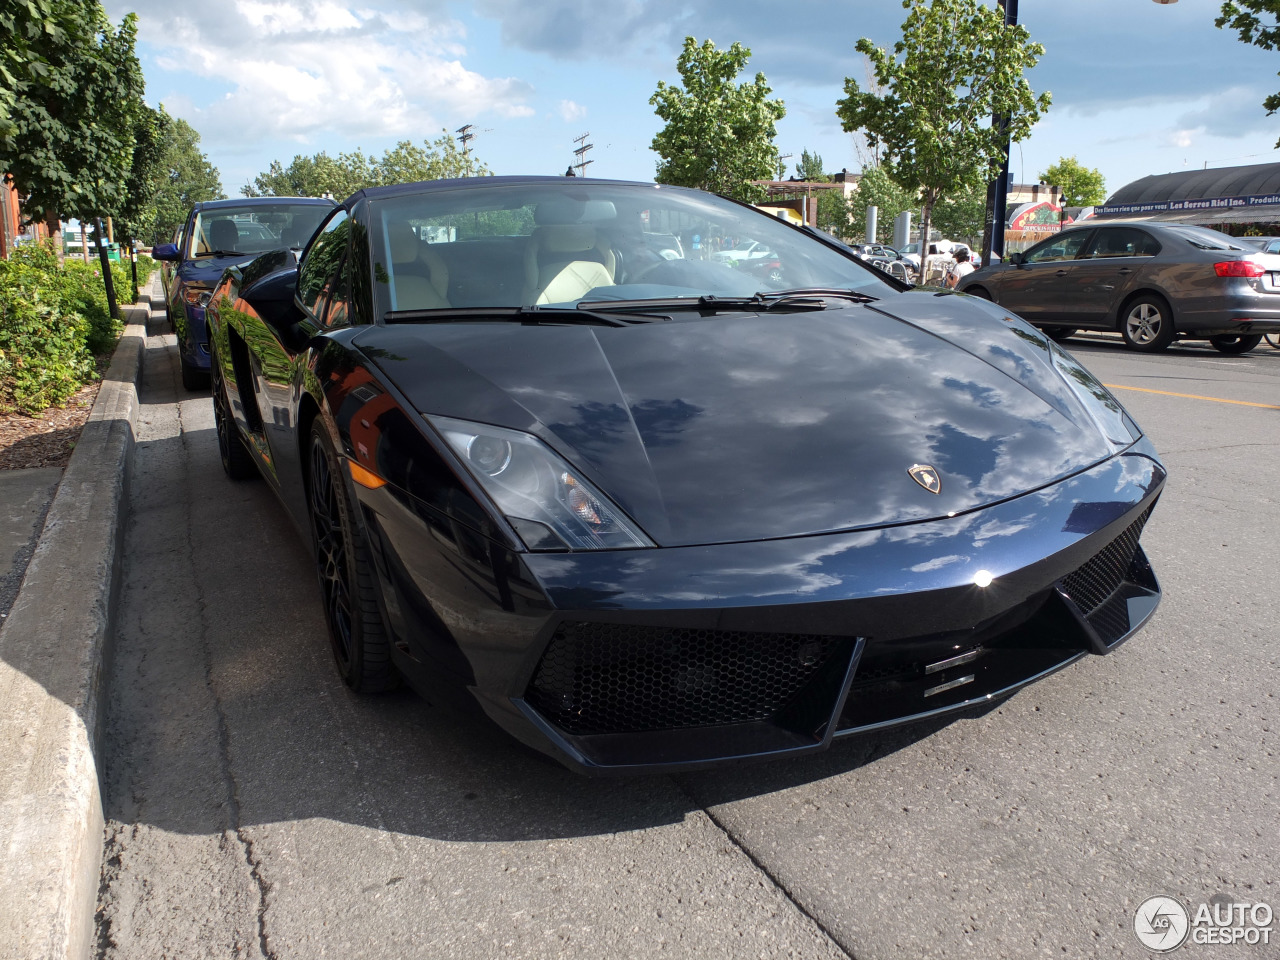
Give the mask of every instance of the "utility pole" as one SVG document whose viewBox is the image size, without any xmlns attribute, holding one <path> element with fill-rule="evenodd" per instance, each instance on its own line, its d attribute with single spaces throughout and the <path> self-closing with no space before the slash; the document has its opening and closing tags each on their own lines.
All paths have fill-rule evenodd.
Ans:
<svg viewBox="0 0 1280 960">
<path fill-rule="evenodd" d="M 472 131 L 474 124 L 466 124 L 454 131 L 457 135 L 456 139 L 461 144 L 464 156 L 464 163 L 467 176 L 470 172 L 469 143 L 476 135 Z"/>
<path fill-rule="evenodd" d="M 585 141 L 591 135 L 587 132 L 573 140 L 574 144 L 575 143 L 580 145 L 573 151 L 576 159 L 573 167 L 577 172 L 577 176 L 581 177 L 585 176 L 585 170 L 586 166 L 595 161 L 585 159 L 586 153 L 592 149 L 594 145 Z"/>
<path fill-rule="evenodd" d="M 984 233 L 982 247 L 982 262 L 984 266 L 993 262 L 993 258 L 1004 258 L 1004 237 L 1007 220 L 1007 198 L 1009 171 L 1010 142 L 1006 133 L 1003 139 L 1003 158 L 1000 173 L 988 186 L 986 214 L 984 218 Z M 1003 11 L 1006 28 L 1016 26 L 1018 21 L 1018 0 L 997 0 Z M 1008 117 L 998 113 L 992 116 L 992 127 L 1005 132 L 1008 126 Z M 922 248 L 928 239 L 922 238 Z"/>
</svg>

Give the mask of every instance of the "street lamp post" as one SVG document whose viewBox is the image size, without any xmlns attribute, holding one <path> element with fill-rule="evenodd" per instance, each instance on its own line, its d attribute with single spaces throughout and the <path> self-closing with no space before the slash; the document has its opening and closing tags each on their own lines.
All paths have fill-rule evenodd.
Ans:
<svg viewBox="0 0 1280 960">
<path fill-rule="evenodd" d="M 993 263 L 993 255 L 1003 260 L 1007 219 L 1007 196 L 1009 181 L 1009 161 L 1011 144 L 1006 135 L 1003 150 L 1003 160 L 1000 175 L 988 185 L 987 207 L 990 215 L 986 219 L 982 257 L 982 264 Z M 1003 11 L 1006 27 L 1016 26 L 1018 22 L 1018 0 L 996 0 Z M 997 113 L 992 119 L 993 126 L 1007 128 L 1007 118 Z M 1156 4 L 1166 5 L 1178 2 L 1178 0 L 1153 0 Z"/>
</svg>

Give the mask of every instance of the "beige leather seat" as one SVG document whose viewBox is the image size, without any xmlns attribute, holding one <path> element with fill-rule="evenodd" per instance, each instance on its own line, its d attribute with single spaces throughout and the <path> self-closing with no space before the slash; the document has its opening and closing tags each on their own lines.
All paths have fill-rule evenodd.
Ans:
<svg viewBox="0 0 1280 960">
<path fill-rule="evenodd" d="M 536 228 L 531 235 L 525 258 L 526 283 L 523 302 L 537 304 L 565 302 L 580 299 L 594 288 L 614 285 L 616 260 L 609 248 L 600 246 L 597 229 L 591 224 L 546 224 Z"/>
<path fill-rule="evenodd" d="M 442 257 L 419 239 L 407 223 L 393 223 L 388 226 L 388 242 L 391 258 L 396 310 L 432 309 L 450 306 L 447 296 L 449 280 L 448 268 Z"/>
</svg>

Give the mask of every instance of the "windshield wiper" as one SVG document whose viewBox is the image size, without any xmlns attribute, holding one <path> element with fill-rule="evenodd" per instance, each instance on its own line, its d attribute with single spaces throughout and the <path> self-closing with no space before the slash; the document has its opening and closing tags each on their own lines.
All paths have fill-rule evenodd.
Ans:
<svg viewBox="0 0 1280 960">
<path fill-rule="evenodd" d="M 196 258 L 204 257 L 225 256 L 248 256 L 248 253 L 232 250 L 213 250 L 202 254 L 198 254 Z"/>
<path fill-rule="evenodd" d="M 517 307 L 479 307 L 457 308 L 449 307 L 388 311 L 383 318 L 388 322 L 454 323 L 465 322 L 511 322 L 527 325 L 596 325 L 616 327 L 625 327 L 648 321 L 671 319 L 664 316 L 635 314 L 611 316 L 609 311 L 579 308 L 538 306 L 521 306 Z"/>
<path fill-rule="evenodd" d="M 865 303 L 874 302 L 880 299 L 879 297 L 848 288 L 804 287 L 775 291 L 759 294 L 768 298 L 786 298 L 795 296 L 828 297 L 846 299 L 854 302 Z"/>
<path fill-rule="evenodd" d="M 626 300 L 584 301 L 579 304 L 579 309 L 605 308 L 616 311 L 629 311 L 635 309 L 666 310 L 705 310 L 714 312 L 720 310 L 750 310 L 760 312 L 781 308 L 796 310 L 826 310 L 825 298 L 839 298 L 861 303 L 872 302 L 878 298 L 849 289 L 827 288 L 798 288 L 793 290 L 759 292 L 749 297 L 723 297 L 711 294 L 694 297 L 682 297 Z"/>
</svg>

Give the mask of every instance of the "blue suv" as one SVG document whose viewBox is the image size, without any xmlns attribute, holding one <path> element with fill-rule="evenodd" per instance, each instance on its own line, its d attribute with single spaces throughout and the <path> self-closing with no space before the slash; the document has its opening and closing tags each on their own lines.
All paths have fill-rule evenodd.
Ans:
<svg viewBox="0 0 1280 960">
<path fill-rule="evenodd" d="M 171 269 L 162 271 L 165 287 L 166 313 L 177 336 L 183 385 L 190 391 L 209 389 L 210 358 L 204 312 L 211 293 L 226 268 L 246 263 L 265 252 L 284 249 L 300 252 L 334 203 L 331 199 L 291 197 L 268 197 L 197 202 L 175 242 L 154 247 L 152 258 L 174 264 Z"/>
</svg>

